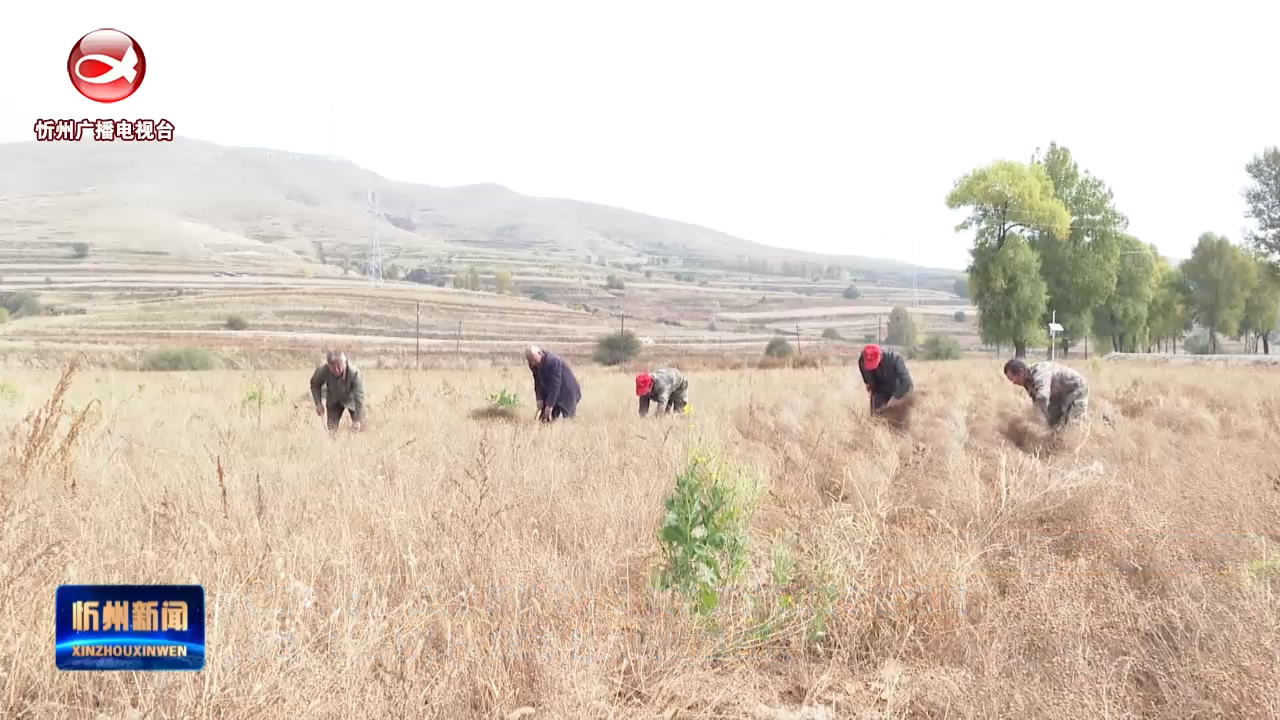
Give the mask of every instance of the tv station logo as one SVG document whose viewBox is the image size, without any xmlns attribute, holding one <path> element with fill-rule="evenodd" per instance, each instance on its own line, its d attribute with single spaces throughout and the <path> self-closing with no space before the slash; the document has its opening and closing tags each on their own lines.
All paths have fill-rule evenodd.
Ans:
<svg viewBox="0 0 1280 720">
<path fill-rule="evenodd" d="M 97 103 L 108 104 L 120 102 L 137 92 L 146 77 L 147 61 L 141 45 L 125 32 L 110 28 L 101 28 L 85 35 L 73 45 L 67 60 L 67 70 L 72 86 L 84 97 Z M 42 119 L 37 120 L 34 126 L 36 140 L 42 142 L 79 141 L 90 135 L 98 142 L 167 142 L 173 140 L 174 125 L 166 119 Z"/>
<path fill-rule="evenodd" d="M 72 84 L 80 94 L 91 100 L 102 103 L 114 103 L 125 99 L 137 91 L 143 83 L 146 73 L 146 59 L 141 46 L 130 36 L 118 30 L 104 28 L 88 33 L 73 45 L 67 63 L 67 68 Z"/>
<path fill-rule="evenodd" d="M 121 670 L 125 671 L 202 670 L 205 662 L 205 596 L 203 587 L 198 585 L 63 585 L 57 588 L 55 599 L 55 659 L 58 670 Z"/>
</svg>

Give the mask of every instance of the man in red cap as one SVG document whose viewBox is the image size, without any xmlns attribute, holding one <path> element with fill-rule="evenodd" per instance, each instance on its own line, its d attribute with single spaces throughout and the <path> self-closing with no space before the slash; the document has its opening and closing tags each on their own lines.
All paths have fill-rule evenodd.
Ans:
<svg viewBox="0 0 1280 720">
<path fill-rule="evenodd" d="M 890 350 L 882 350 L 877 344 L 870 344 L 865 346 L 859 358 L 858 365 L 864 383 L 872 401 L 872 411 L 877 412 L 886 407 L 891 400 L 900 400 L 913 390 L 913 384 L 902 355 Z"/>
<path fill-rule="evenodd" d="M 673 368 L 663 368 L 647 373 L 642 373 L 636 376 L 636 394 L 639 398 L 639 413 L 642 417 L 647 415 L 651 402 L 656 404 L 656 413 L 661 414 L 673 411 L 682 413 L 688 401 L 688 380 L 681 372 Z"/>
</svg>

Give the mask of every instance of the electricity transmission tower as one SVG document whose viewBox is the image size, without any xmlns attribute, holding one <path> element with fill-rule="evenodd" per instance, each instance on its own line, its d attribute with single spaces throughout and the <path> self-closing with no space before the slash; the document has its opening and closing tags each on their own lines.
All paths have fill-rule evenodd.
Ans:
<svg viewBox="0 0 1280 720">
<path fill-rule="evenodd" d="M 371 287 L 377 287 L 383 285 L 383 258 L 378 225 L 377 198 L 376 193 L 370 189 L 368 196 L 372 223 L 370 245 L 368 256 L 368 279 Z"/>
</svg>

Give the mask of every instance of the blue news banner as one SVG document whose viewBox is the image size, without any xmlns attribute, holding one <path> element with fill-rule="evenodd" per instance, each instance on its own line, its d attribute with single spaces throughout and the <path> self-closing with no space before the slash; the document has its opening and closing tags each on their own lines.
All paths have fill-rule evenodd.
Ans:
<svg viewBox="0 0 1280 720">
<path fill-rule="evenodd" d="M 62 585 L 57 588 L 55 602 L 55 648 L 56 666 L 60 670 L 124 671 L 198 671 L 203 669 L 205 658 L 205 592 L 201 585 Z"/>
</svg>

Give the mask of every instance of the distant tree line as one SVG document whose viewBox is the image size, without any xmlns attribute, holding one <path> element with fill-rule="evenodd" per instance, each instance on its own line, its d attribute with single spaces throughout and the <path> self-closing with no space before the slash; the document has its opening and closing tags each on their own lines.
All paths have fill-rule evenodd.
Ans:
<svg viewBox="0 0 1280 720">
<path fill-rule="evenodd" d="M 959 177 L 945 200 L 949 208 L 968 210 L 968 217 L 955 229 L 975 231 L 964 291 L 979 309 L 979 330 L 984 343 L 1012 345 L 1017 356 L 1025 356 L 1028 346 L 1047 344 L 1047 326 L 1052 316 L 1065 330 L 1057 336 L 1063 356 L 1088 336 L 1112 350 L 1132 352 L 1177 349 L 1177 342 L 1196 326 L 1206 330 L 1209 352 L 1216 352 L 1218 335 L 1242 338 L 1267 353 L 1280 309 L 1280 148 L 1270 148 L 1244 166 L 1253 183 L 1245 193 L 1246 215 L 1258 225 L 1240 245 L 1212 232 L 1201 233 L 1191 257 L 1174 268 L 1155 249 L 1127 232 L 1128 218 L 1116 208 L 1111 189 L 1099 178 L 1080 168 L 1068 149 L 1052 142 L 1043 154 L 1038 149 L 1029 163 L 997 161 Z"/>
</svg>

